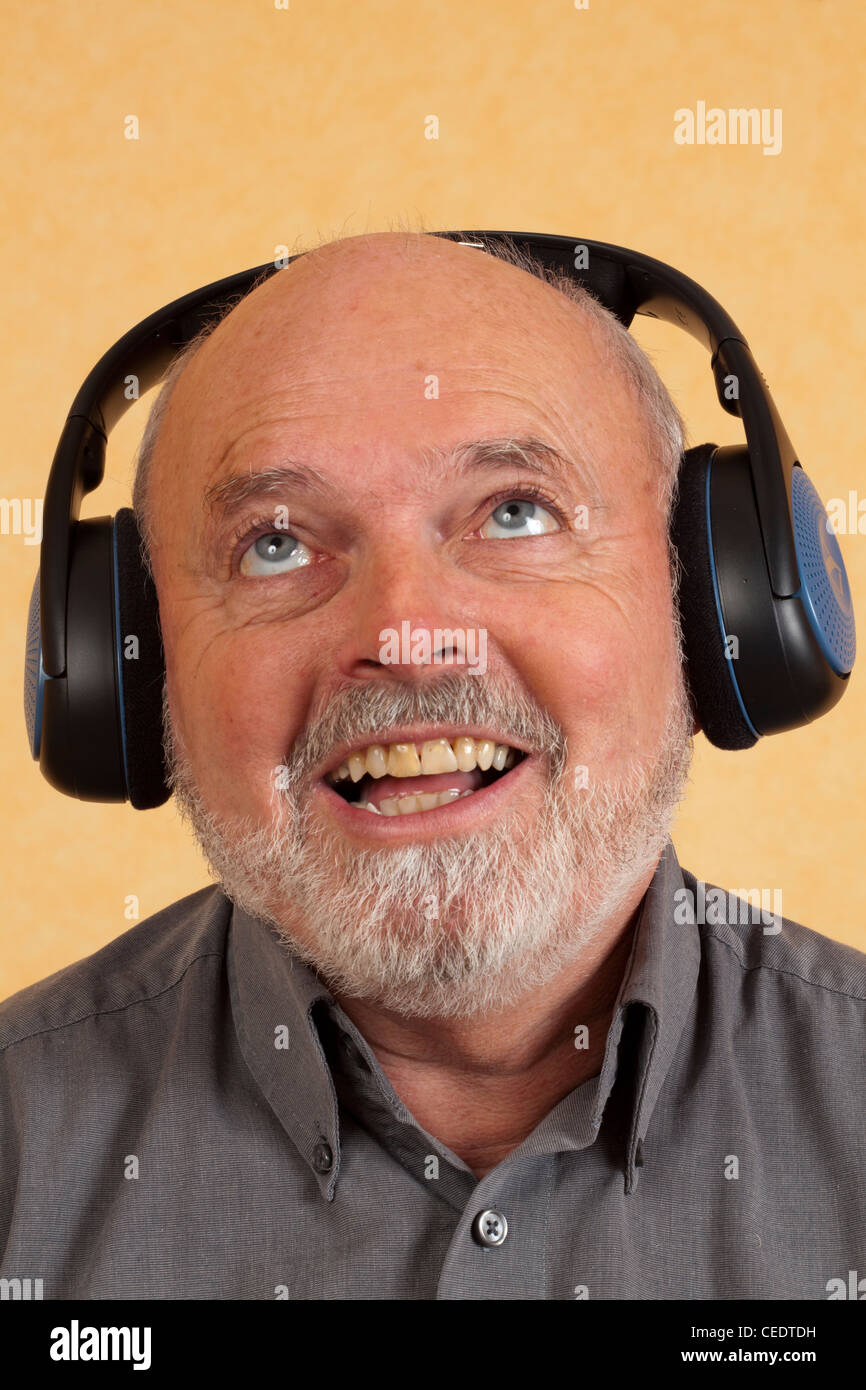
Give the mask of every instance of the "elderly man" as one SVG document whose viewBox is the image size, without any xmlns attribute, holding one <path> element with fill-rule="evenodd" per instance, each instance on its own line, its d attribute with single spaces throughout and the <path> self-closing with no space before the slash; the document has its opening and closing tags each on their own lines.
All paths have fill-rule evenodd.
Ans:
<svg viewBox="0 0 866 1390">
<path fill-rule="evenodd" d="M 422 1299 L 823 1298 L 864 1257 L 862 1024 L 866 957 L 790 922 L 693 924 L 677 908 L 698 886 L 679 866 L 669 835 L 696 732 L 684 679 L 669 512 L 683 445 L 679 415 L 634 339 L 593 299 L 511 254 L 492 256 L 420 233 L 381 233 L 321 245 L 254 290 L 174 365 L 147 427 L 133 497 L 158 593 L 166 664 L 164 732 L 172 789 L 219 881 L 140 924 L 100 952 L 7 1002 L 2 1013 L 2 1276 L 43 1276 L 46 1297 Z"/>
</svg>

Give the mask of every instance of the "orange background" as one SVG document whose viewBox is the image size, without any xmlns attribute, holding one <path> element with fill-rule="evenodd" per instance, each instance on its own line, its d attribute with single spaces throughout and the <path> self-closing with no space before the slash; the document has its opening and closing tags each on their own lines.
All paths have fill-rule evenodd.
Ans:
<svg viewBox="0 0 866 1390">
<path fill-rule="evenodd" d="M 101 0 L 64 7 L 37 1 L 3 19 L 6 326 L 4 497 L 41 498 L 63 420 L 87 371 L 123 332 L 164 303 L 200 285 L 273 258 L 277 246 L 404 225 L 546 231 L 629 246 L 677 266 L 721 300 L 752 344 L 799 455 L 825 501 L 866 489 L 862 394 L 864 105 L 860 72 L 866 21 L 856 0 L 729 0 L 685 6 L 677 0 L 535 3 L 291 0 L 289 9 L 230 0 L 156 0 L 132 10 Z M 76 802 L 52 791 L 29 758 L 21 707 L 26 610 L 40 552 L 20 536 L 1 535 L 2 649 L 0 768 L 4 830 L 0 863 L 5 896 L 0 952 L 0 998 L 88 953 L 156 910 L 209 881 L 206 866 L 171 804 L 152 812 Z M 730 887 L 781 887 L 784 915 L 866 950 L 866 885 L 860 871 L 866 693 L 857 668 L 849 692 L 828 718 L 742 753 L 720 753 L 698 737 L 692 782 L 673 833 L 681 862 L 700 877 Z M 740 443 L 742 427 L 716 403 L 706 355 L 696 342 L 669 327 L 638 320 L 635 328 L 689 424 L 690 442 Z M 758 146 L 675 145 L 674 111 L 698 103 L 783 110 L 783 151 L 767 157 Z M 151 400 L 145 396 L 111 436 L 106 482 L 84 504 L 82 516 L 104 515 L 130 503 L 132 461 Z M 866 538 L 856 534 L 839 539 L 866 631 Z M 124 139 L 124 118 L 139 118 L 140 139 Z M 429 115 L 439 117 L 439 140 L 424 139 Z"/>
</svg>

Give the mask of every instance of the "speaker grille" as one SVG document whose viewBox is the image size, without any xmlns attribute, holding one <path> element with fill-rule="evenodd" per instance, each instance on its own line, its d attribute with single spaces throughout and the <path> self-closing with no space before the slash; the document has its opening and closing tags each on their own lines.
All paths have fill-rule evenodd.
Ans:
<svg viewBox="0 0 866 1390">
<path fill-rule="evenodd" d="M 847 675 L 853 667 L 856 650 L 855 625 L 850 587 L 839 545 L 818 492 L 802 468 L 797 465 L 792 474 L 792 498 L 795 542 L 801 577 L 800 594 L 819 644 L 834 670 L 841 675 Z"/>
</svg>

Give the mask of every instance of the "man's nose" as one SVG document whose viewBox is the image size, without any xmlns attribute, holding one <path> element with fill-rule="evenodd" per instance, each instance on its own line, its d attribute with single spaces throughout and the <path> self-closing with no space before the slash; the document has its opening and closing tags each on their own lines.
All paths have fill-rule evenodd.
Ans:
<svg viewBox="0 0 866 1390">
<path fill-rule="evenodd" d="M 465 582 L 432 554 L 432 550 L 406 542 L 381 548 L 368 555 L 353 582 L 355 589 L 351 624 L 342 647 L 339 664 L 345 676 L 353 676 L 390 673 L 403 680 L 424 679 L 426 674 L 459 662 L 465 648 L 460 639 L 465 632 Z"/>
</svg>

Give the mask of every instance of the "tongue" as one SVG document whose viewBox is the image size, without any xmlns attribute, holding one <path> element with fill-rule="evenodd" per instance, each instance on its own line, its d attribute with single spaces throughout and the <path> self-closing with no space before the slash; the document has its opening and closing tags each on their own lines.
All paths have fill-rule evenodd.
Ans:
<svg viewBox="0 0 866 1390">
<path fill-rule="evenodd" d="M 360 785 L 359 791 L 353 799 L 366 801 L 378 808 L 385 798 L 426 792 L 434 793 L 453 788 L 475 790 L 482 785 L 483 775 L 479 768 L 473 770 L 400 778 L 388 775 L 375 781 L 368 774 Z"/>
</svg>

